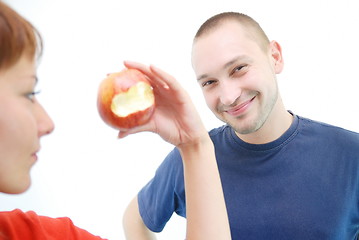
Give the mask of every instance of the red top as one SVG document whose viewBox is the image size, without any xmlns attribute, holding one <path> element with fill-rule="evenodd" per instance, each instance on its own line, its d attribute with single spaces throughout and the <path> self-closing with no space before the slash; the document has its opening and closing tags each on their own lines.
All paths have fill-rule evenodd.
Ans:
<svg viewBox="0 0 359 240">
<path fill-rule="evenodd" d="M 42 216 L 38 216 L 34 211 L 24 212 L 18 209 L 8 212 L 0 212 L 0 240 L 33 240 L 37 239 L 42 240 L 76 240 L 80 239 L 93 240 L 101 240 L 102 238 L 93 235 L 86 231 L 75 226 L 71 220 L 67 217 L 59 218 L 53 218 Z"/>
</svg>

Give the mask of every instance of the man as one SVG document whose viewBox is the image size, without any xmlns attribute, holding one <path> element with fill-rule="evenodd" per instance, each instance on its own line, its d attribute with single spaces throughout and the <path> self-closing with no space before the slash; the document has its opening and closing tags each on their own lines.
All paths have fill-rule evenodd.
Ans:
<svg viewBox="0 0 359 240">
<path fill-rule="evenodd" d="M 222 13 L 207 20 L 198 30 L 193 43 L 192 64 L 207 104 L 216 117 L 227 124 L 209 132 L 215 147 L 216 157 L 221 177 L 231 230 L 232 239 L 316 239 L 356 239 L 358 234 L 359 220 L 358 200 L 359 184 L 359 134 L 298 116 L 286 110 L 278 90 L 276 76 L 283 70 L 283 61 L 280 44 L 269 40 L 258 24 L 250 17 L 237 13 Z M 125 227 L 128 236 L 139 228 L 157 232 L 161 231 L 174 212 L 182 216 L 186 216 L 185 194 L 183 186 L 183 174 L 180 155 L 175 148 L 166 158 L 158 169 L 154 178 L 144 187 L 130 204 L 124 217 Z M 136 224 L 125 224 L 136 219 Z"/>
</svg>

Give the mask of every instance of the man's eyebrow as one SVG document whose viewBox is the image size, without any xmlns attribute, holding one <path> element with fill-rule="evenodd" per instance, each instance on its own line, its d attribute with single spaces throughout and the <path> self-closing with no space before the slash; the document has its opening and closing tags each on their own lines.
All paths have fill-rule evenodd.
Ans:
<svg viewBox="0 0 359 240">
<path fill-rule="evenodd" d="M 249 57 L 245 55 L 241 55 L 237 56 L 233 58 L 222 66 L 222 69 L 225 69 L 234 64 L 235 62 L 240 61 L 251 61 Z M 197 76 L 197 81 L 199 81 L 203 79 L 208 77 L 208 74 L 203 74 L 198 77 Z"/>
<path fill-rule="evenodd" d="M 224 65 L 222 68 L 223 69 L 225 69 L 230 66 L 236 62 L 240 61 L 251 62 L 251 59 L 246 55 L 241 55 L 234 57 L 234 58 L 225 64 Z"/>
<path fill-rule="evenodd" d="M 197 79 L 197 81 L 199 81 L 203 79 L 208 77 L 208 75 L 206 74 L 202 74 L 204 75 L 200 75 Z"/>
</svg>

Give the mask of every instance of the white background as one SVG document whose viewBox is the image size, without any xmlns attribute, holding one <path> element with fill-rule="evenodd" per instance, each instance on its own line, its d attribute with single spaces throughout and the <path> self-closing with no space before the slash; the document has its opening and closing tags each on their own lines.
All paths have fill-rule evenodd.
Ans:
<svg viewBox="0 0 359 240">
<path fill-rule="evenodd" d="M 105 238 L 124 239 L 121 223 L 123 212 L 127 204 L 150 178 L 172 146 L 164 142 L 156 135 L 149 133 L 140 133 L 121 140 L 117 139 L 117 132 L 103 123 L 97 114 L 96 101 L 98 84 L 107 73 L 121 70 L 123 60 L 132 60 L 154 64 L 175 76 L 188 90 L 200 112 L 208 129 L 219 126 L 220 122 L 207 110 L 191 67 L 190 56 L 192 39 L 200 24 L 212 15 L 224 11 L 236 11 L 245 13 L 255 18 L 262 26 L 271 40 L 276 40 L 282 45 L 285 64 L 284 72 L 278 76 L 279 84 L 286 107 L 299 115 L 341 126 L 359 132 L 358 94 L 359 86 L 359 8 L 356 0 L 306 0 L 298 1 L 276 0 L 269 1 L 263 0 L 240 1 L 236 0 L 200 0 L 196 1 L 140 0 L 123 1 L 119 0 L 7 0 L 9 4 L 29 20 L 40 30 L 45 42 L 45 51 L 38 69 L 40 95 L 39 99 L 52 117 L 56 125 L 55 132 L 43 139 L 39 161 L 32 170 L 33 184 L 27 192 L 18 196 L 0 195 L 0 210 L 23 209 L 54 217 L 66 216 L 71 217 L 75 224 Z M 158 239 L 185 239 L 185 220 L 176 216 L 172 218 L 164 232 L 158 235 Z"/>
</svg>

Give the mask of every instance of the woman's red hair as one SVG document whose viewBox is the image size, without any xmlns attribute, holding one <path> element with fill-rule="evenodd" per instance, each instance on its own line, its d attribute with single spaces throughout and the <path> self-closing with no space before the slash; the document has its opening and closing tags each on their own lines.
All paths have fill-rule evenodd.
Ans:
<svg viewBox="0 0 359 240">
<path fill-rule="evenodd" d="M 30 58 L 35 58 L 35 56 L 40 56 L 42 52 L 42 41 L 41 37 L 39 33 L 33 25 L 6 4 L 0 1 L 0 70 L 2 70 L 10 67 L 18 61 L 24 54 Z"/>
</svg>

